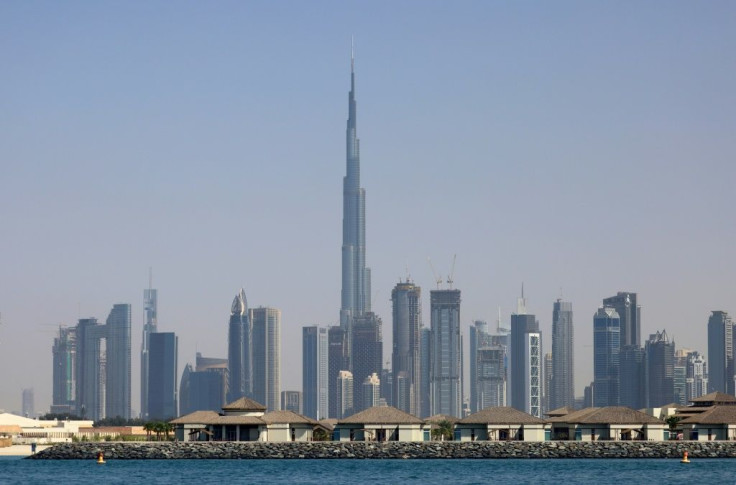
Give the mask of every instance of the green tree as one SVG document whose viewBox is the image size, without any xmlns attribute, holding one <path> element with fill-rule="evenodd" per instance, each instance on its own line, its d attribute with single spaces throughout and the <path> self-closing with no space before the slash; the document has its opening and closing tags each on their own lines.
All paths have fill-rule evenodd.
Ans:
<svg viewBox="0 0 736 485">
<path fill-rule="evenodd" d="M 313 435 L 312 437 L 313 441 L 329 441 L 330 437 L 329 438 L 329 434 L 325 429 L 321 428 L 318 428 L 314 430 Z"/>
<path fill-rule="evenodd" d="M 453 425 L 450 421 L 446 420 L 438 421 L 431 431 L 432 439 L 436 441 L 449 441 L 453 439 Z"/>
<path fill-rule="evenodd" d="M 670 439 L 676 439 L 676 434 L 675 432 L 681 418 L 679 416 L 671 415 L 665 419 L 665 421 L 669 427 L 670 435 Z M 675 435 L 675 437 L 672 436 Z"/>
</svg>

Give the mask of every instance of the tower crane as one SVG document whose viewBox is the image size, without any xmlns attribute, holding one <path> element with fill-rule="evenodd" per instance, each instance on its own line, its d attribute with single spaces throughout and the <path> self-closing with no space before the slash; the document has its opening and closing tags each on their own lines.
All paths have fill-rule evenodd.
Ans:
<svg viewBox="0 0 736 485">
<path fill-rule="evenodd" d="M 430 257 L 427 258 L 431 269 L 437 286 L 438 291 L 442 282 L 442 276 L 438 275 L 434 267 Z"/>
<path fill-rule="evenodd" d="M 453 289 L 453 281 L 456 259 L 456 254 L 453 255 L 453 260 L 450 272 L 447 279 L 447 282 L 449 289 Z"/>
</svg>

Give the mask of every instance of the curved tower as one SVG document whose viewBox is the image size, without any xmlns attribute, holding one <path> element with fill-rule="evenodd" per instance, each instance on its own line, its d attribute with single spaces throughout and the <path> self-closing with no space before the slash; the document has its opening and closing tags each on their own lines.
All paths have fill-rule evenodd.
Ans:
<svg viewBox="0 0 736 485">
<path fill-rule="evenodd" d="M 245 396 L 250 397 L 252 393 L 251 370 L 252 361 L 251 352 L 251 324 L 248 315 L 247 299 L 243 288 L 234 298 L 231 308 L 228 337 L 228 357 L 229 387 L 226 401 L 231 402 Z"/>
</svg>

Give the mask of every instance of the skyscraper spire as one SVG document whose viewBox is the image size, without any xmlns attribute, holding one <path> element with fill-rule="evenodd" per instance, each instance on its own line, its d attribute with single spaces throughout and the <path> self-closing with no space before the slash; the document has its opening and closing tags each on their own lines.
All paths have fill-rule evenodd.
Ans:
<svg viewBox="0 0 736 485">
<path fill-rule="evenodd" d="M 365 264 L 365 191 L 360 185 L 360 157 L 359 140 L 357 134 L 357 107 L 355 96 L 354 42 L 351 40 L 351 82 L 349 96 L 349 113 L 346 125 L 346 174 L 343 180 L 343 232 L 342 255 L 342 274 L 340 324 L 350 332 L 351 319 L 370 311 L 370 271 Z"/>
</svg>

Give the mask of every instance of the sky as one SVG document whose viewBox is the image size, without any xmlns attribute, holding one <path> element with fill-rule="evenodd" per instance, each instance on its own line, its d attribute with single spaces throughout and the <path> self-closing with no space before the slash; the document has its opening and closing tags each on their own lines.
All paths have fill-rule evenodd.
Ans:
<svg viewBox="0 0 736 485">
<path fill-rule="evenodd" d="M 0 409 L 19 411 L 22 388 L 34 388 L 36 411 L 46 411 L 51 403 L 51 347 L 59 325 L 74 325 L 79 317 L 106 318 L 114 303 L 132 303 L 132 409 L 139 411 L 139 354 L 149 267 L 159 294 L 159 329 L 179 335 L 179 373 L 197 354 L 225 358 L 230 303 L 243 286 L 250 305 L 282 309 L 282 390 L 301 390 L 301 326 L 339 322 L 342 201 L 351 38 L 355 39 L 356 92 L 363 186 L 366 190 L 367 264 L 372 270 L 373 309 L 383 318 L 384 360 L 391 354 L 391 288 L 407 276 L 423 288 L 424 325 L 429 326 L 429 291 L 436 286 L 427 258 L 445 278 L 457 254 L 453 285 L 462 291 L 463 333 L 476 318 L 495 323 L 499 306 L 506 327 L 523 284 L 529 313 L 538 315 L 546 351 L 551 349 L 552 304 L 558 297 L 574 303 L 576 395 L 592 380 L 592 318 L 603 298 L 621 291 L 637 292 L 642 309 L 642 339 L 663 328 L 679 347 L 707 352 L 706 325 L 711 310 L 736 312 L 734 186 L 736 179 L 736 3 L 727 1 L 522 1 L 403 1 L 200 1 L 0 2 L 0 253 Z"/>
</svg>

